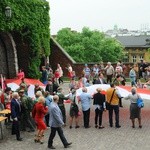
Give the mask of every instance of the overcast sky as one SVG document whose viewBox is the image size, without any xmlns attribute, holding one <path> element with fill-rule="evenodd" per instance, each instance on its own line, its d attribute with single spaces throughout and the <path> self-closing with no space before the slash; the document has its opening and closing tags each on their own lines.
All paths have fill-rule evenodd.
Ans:
<svg viewBox="0 0 150 150">
<path fill-rule="evenodd" d="M 50 22 L 51 34 L 55 34 L 61 29 L 65 27 L 69 27 L 73 30 L 81 31 L 84 26 L 88 27 L 92 30 L 96 29 L 101 31 L 105 31 L 109 29 L 113 29 L 114 25 L 117 25 L 119 29 L 120 28 L 126 28 L 130 30 L 134 30 L 144 28 L 150 28 L 150 0 L 46 0 L 50 2 L 50 14 L 51 20 Z"/>
</svg>

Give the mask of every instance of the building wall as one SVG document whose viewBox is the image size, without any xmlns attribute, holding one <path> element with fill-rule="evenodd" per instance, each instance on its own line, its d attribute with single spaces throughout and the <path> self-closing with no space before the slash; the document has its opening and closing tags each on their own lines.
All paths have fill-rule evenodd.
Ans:
<svg viewBox="0 0 150 150">
<path fill-rule="evenodd" d="M 149 59 L 148 57 L 150 54 L 148 56 L 148 50 L 145 48 L 140 47 L 142 48 L 135 47 L 133 48 L 134 47 L 130 48 L 125 48 L 125 52 L 128 54 L 128 61 L 131 63 L 133 63 L 133 56 L 136 56 L 136 63 L 140 62 L 141 59 L 143 59 L 148 62 L 150 61 L 150 57 Z"/>
</svg>

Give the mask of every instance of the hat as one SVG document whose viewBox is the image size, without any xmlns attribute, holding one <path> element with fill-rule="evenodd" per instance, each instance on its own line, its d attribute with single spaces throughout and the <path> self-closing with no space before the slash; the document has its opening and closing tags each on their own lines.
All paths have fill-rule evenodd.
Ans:
<svg viewBox="0 0 150 150">
<path fill-rule="evenodd" d="M 22 89 L 18 91 L 20 92 L 18 93 L 24 93 L 24 90 Z"/>
<path fill-rule="evenodd" d="M 88 66 L 86 63 L 85 66 Z"/>
</svg>

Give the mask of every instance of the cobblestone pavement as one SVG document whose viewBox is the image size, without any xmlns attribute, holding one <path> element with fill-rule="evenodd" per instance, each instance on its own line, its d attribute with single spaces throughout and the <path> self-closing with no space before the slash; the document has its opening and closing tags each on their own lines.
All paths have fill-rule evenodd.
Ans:
<svg viewBox="0 0 150 150">
<path fill-rule="evenodd" d="M 65 135 L 68 140 L 68 141 L 73 143 L 69 149 L 72 150 L 87 150 L 85 149 L 92 150 L 150 150 L 150 108 L 150 101 L 146 100 L 145 101 L 145 106 L 142 110 L 142 125 L 143 125 L 142 129 L 139 129 L 136 121 L 136 128 L 131 128 L 131 123 L 129 119 L 129 101 L 123 101 L 123 103 L 124 107 L 120 109 L 120 122 L 121 128 L 117 129 L 115 127 L 111 128 L 109 127 L 108 120 L 108 112 L 104 112 L 103 119 L 103 125 L 106 127 L 103 129 L 95 129 L 94 126 L 94 113 L 93 106 L 91 111 L 90 122 L 91 128 L 87 129 L 84 129 L 82 125 L 82 116 L 80 116 L 80 127 L 79 129 L 71 128 L 70 130 L 68 124 L 64 129 L 63 127 L 64 133 Z M 47 129 L 45 135 L 45 142 L 43 145 L 36 143 L 34 143 L 33 139 L 35 133 L 21 132 L 22 138 L 23 136 L 23 141 L 21 142 L 15 140 L 15 136 L 11 136 L 11 129 L 7 129 L 3 125 L 4 131 L 4 139 L 0 141 L 0 150 L 36 150 L 34 149 L 43 150 L 48 150 L 47 145 L 47 141 L 49 136 L 50 130 L 51 129 Z M 62 144 L 58 136 L 57 134 L 54 140 L 54 146 L 55 146 L 57 150 L 61 150 L 64 149 Z M 68 88 L 68 87 L 67 83 L 63 85 L 65 92 L 67 92 Z M 69 104 L 66 104 L 67 114 L 68 115 L 69 108 Z M 68 117 L 67 115 L 67 119 L 68 121 Z"/>
</svg>

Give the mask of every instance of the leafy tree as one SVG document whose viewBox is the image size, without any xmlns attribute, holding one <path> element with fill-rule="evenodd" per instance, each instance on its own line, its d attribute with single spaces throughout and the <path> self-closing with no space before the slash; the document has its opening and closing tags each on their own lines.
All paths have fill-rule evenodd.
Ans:
<svg viewBox="0 0 150 150">
<path fill-rule="evenodd" d="M 91 31 L 89 28 L 85 27 L 84 26 L 81 33 L 73 31 L 72 32 L 70 28 L 64 28 L 60 30 L 57 34 L 56 39 L 68 53 L 72 56 L 75 61 L 80 62 L 90 62 L 109 61 L 113 61 L 111 62 L 117 61 L 122 57 L 123 49 L 122 45 L 116 40 L 112 38 L 108 37 L 105 36 L 104 33 L 102 33 L 97 30 Z"/>
</svg>

